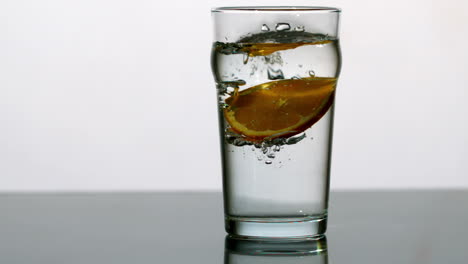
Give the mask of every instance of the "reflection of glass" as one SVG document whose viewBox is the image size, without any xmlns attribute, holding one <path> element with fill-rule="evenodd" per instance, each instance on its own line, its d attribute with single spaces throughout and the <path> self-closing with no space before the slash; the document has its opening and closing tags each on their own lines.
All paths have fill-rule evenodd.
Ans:
<svg viewBox="0 0 468 264">
<path fill-rule="evenodd" d="M 326 236 L 315 239 L 305 240 L 250 240 L 236 239 L 227 235 L 225 245 L 225 264 L 273 264 L 277 263 L 286 264 L 328 264 L 327 245 Z"/>
<path fill-rule="evenodd" d="M 231 7 L 213 9 L 212 13 L 214 24 L 214 40 L 211 59 L 218 95 L 221 140 L 226 229 L 229 234 L 247 237 L 310 237 L 325 233 L 326 229 L 329 181 L 331 137 L 335 91 L 341 65 L 338 30 L 340 9 L 324 7 Z"/>
</svg>

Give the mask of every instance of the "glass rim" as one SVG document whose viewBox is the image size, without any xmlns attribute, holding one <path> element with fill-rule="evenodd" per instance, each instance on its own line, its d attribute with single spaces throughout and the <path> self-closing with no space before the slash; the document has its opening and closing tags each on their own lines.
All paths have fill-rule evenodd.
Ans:
<svg viewBox="0 0 468 264">
<path fill-rule="evenodd" d="M 267 13 L 272 12 L 270 13 L 279 12 L 293 12 L 316 13 L 340 13 L 341 9 L 340 8 L 324 6 L 231 6 L 227 7 L 215 7 L 211 9 L 212 13 L 253 13 L 263 12 Z"/>
</svg>

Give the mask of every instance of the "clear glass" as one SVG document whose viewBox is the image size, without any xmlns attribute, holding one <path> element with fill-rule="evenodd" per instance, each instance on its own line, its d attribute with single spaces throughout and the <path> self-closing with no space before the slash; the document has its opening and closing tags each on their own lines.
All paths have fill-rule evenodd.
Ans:
<svg viewBox="0 0 468 264">
<path fill-rule="evenodd" d="M 212 9 L 214 28 L 214 40 L 211 57 L 212 69 L 217 88 L 223 174 L 223 187 L 226 231 L 230 234 L 242 237 L 312 237 L 325 233 L 327 216 L 334 99 L 337 82 L 341 66 L 341 57 L 338 32 L 340 9 L 327 7 L 224 7 Z"/>
</svg>

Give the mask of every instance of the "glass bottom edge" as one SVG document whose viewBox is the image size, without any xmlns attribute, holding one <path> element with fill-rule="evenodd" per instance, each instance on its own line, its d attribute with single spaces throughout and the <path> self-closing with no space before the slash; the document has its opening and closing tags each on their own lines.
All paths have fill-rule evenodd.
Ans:
<svg viewBox="0 0 468 264">
<path fill-rule="evenodd" d="M 260 218 L 238 217 L 225 216 L 225 228 L 227 233 L 232 236 L 242 239 L 269 239 L 273 238 L 290 239 L 304 239 L 322 237 L 326 231 L 327 225 L 327 218 L 326 215 L 311 217 L 277 218 Z"/>
</svg>

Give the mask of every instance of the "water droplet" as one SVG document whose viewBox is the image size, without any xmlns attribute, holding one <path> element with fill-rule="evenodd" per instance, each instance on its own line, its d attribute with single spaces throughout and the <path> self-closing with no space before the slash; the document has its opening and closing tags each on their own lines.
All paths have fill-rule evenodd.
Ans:
<svg viewBox="0 0 468 264">
<path fill-rule="evenodd" d="M 294 80 L 298 80 L 301 79 L 301 78 L 297 76 L 294 76 L 290 79 Z"/>
<path fill-rule="evenodd" d="M 277 145 L 273 147 L 273 151 L 275 152 L 279 152 L 280 150 L 280 146 Z"/>
<path fill-rule="evenodd" d="M 261 30 L 262 31 L 266 32 L 271 30 L 269 28 L 266 24 L 263 24 Z"/>
<path fill-rule="evenodd" d="M 273 80 L 284 79 L 284 77 L 283 73 L 281 69 L 274 70 L 273 68 L 269 67 L 268 70 L 268 79 Z"/>
<path fill-rule="evenodd" d="M 263 158 L 260 154 L 258 157 L 257 155 L 257 160 L 260 161 L 264 160 L 263 159 Z"/>
<path fill-rule="evenodd" d="M 298 32 L 303 32 L 304 30 L 304 26 L 297 26 L 293 29 Z"/>
<path fill-rule="evenodd" d="M 310 77 L 315 77 L 315 72 L 312 70 L 310 70 L 309 73 Z"/>
<path fill-rule="evenodd" d="M 273 163 L 272 162 L 271 160 L 267 160 L 266 159 L 265 164 L 269 165 Z"/>
<path fill-rule="evenodd" d="M 290 26 L 288 23 L 277 23 L 275 28 L 277 32 L 278 31 L 283 31 L 290 30 L 291 27 Z"/>
<path fill-rule="evenodd" d="M 301 68 L 304 66 L 301 64 L 299 64 L 298 67 Z"/>
<path fill-rule="evenodd" d="M 272 159 L 275 158 L 275 154 L 272 152 L 270 153 L 269 154 L 268 152 L 267 157 Z"/>
<path fill-rule="evenodd" d="M 309 138 L 312 140 L 315 138 L 313 137 Z"/>
</svg>

